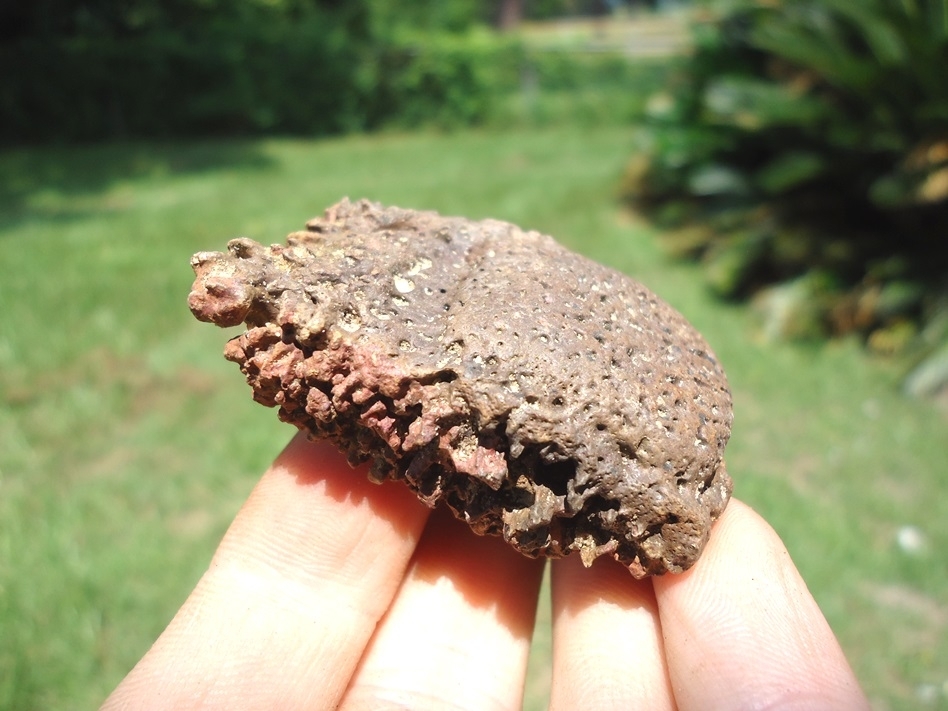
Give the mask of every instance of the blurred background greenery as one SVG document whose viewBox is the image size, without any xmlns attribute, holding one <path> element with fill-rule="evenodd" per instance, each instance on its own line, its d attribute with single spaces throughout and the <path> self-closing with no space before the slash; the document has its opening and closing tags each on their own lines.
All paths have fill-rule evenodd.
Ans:
<svg viewBox="0 0 948 711">
<path fill-rule="evenodd" d="M 0 709 L 94 708 L 147 648 L 199 577 L 224 530 L 260 473 L 290 435 L 273 415 L 252 403 L 234 368 L 219 356 L 227 335 L 193 321 L 186 309 L 190 255 L 241 235 L 274 242 L 344 195 L 469 216 L 507 219 L 551 234 L 578 251 L 637 277 L 677 307 L 706 335 L 727 369 L 735 397 L 736 423 L 728 457 L 738 495 L 761 511 L 782 535 L 878 709 L 948 708 L 948 498 L 946 229 L 948 217 L 948 0 L 601 2 L 593 0 L 245 0 L 39 0 L 0 6 L 0 548 Z M 541 606 L 525 708 L 543 708 L 548 690 L 549 602 Z"/>
</svg>

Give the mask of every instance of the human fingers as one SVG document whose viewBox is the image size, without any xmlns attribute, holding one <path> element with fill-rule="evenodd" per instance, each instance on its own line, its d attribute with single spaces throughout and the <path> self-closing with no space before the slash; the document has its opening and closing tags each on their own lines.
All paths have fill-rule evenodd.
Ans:
<svg viewBox="0 0 948 711">
<path fill-rule="evenodd" d="M 523 557 L 497 538 L 476 536 L 446 510 L 440 509 L 432 515 L 410 565 L 405 579 L 371 642 L 340 707 L 344 711 L 387 709 L 495 711 L 521 708 L 525 672 L 542 572 L 542 562 Z"/>
<path fill-rule="evenodd" d="M 655 598 L 651 583 L 646 580 L 635 580 L 626 568 L 606 558 L 599 559 L 587 570 L 575 555 L 552 563 L 553 649 L 553 666 L 550 710 L 569 711 L 575 709 L 648 709 L 658 711 L 675 708 L 664 658 L 664 649 Z"/>
<path fill-rule="evenodd" d="M 654 580 L 671 681 L 680 711 L 749 708 L 855 711 L 869 706 L 832 632 L 776 533 L 763 519 L 739 501 L 732 501 L 714 528 L 710 542 L 696 566 L 680 576 L 663 576 Z"/>
<path fill-rule="evenodd" d="M 104 709 L 329 709 L 338 702 L 378 622 L 394 597 L 429 513 L 404 487 L 370 484 L 364 472 L 352 471 L 341 454 L 325 443 L 312 443 L 297 435 L 263 477 L 229 529 L 203 578 L 161 637 L 105 703 Z"/>
</svg>

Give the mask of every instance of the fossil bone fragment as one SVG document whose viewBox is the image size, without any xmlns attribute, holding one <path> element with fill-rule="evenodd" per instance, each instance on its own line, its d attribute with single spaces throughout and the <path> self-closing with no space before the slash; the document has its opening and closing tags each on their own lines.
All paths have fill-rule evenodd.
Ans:
<svg viewBox="0 0 948 711">
<path fill-rule="evenodd" d="M 495 219 L 481 222 L 345 199 L 288 237 L 285 245 L 264 246 L 248 239 L 231 240 L 226 252 L 201 252 L 191 259 L 197 277 L 188 301 L 196 318 L 223 326 L 247 325 L 247 331 L 226 344 L 225 357 L 239 364 L 260 404 L 279 408 L 279 417 L 316 437 L 332 439 L 353 464 L 369 461 L 374 480 L 401 479 L 429 506 L 442 502 L 477 533 L 499 535 L 525 555 L 558 557 L 576 552 L 588 566 L 598 555 L 611 554 L 637 577 L 685 570 L 696 561 L 733 488 L 722 457 L 731 426 L 731 399 L 723 370 L 703 338 L 677 312 L 636 281 L 563 248 L 551 238 Z"/>
</svg>

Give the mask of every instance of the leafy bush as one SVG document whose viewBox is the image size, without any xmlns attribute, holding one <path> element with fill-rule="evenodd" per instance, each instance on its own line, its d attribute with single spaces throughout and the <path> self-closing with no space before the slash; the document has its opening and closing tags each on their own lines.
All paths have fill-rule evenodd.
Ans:
<svg viewBox="0 0 948 711">
<path fill-rule="evenodd" d="M 398 34 L 378 51 L 377 60 L 373 64 L 375 73 L 372 99 L 371 123 L 410 127 L 433 125 L 447 128 L 484 123 L 492 117 L 502 96 L 517 88 L 523 52 L 519 43 L 483 28 L 475 27 L 463 33 L 447 33 L 421 34 L 410 31 Z"/>
<path fill-rule="evenodd" d="M 540 126 L 569 123 L 587 126 L 624 125 L 643 120 L 648 96 L 663 86 L 667 73 L 665 60 L 641 59 L 631 60 L 619 53 L 599 52 L 585 52 L 575 49 L 551 49 L 527 46 L 523 52 L 518 85 L 507 94 L 504 104 L 493 120 L 508 125 Z"/>
<path fill-rule="evenodd" d="M 0 89 L 0 135 L 6 144 L 51 140 L 92 140 L 123 136 L 216 135 L 271 130 L 319 133 L 333 132 L 358 119 L 360 98 L 352 73 L 358 68 L 362 43 L 341 16 L 312 7 L 291 15 L 248 3 L 243 9 L 192 25 L 168 26 L 159 23 L 140 32 L 119 31 L 23 37 L 0 45 L 0 65 L 18 69 L 6 73 Z"/>
<path fill-rule="evenodd" d="M 805 293 L 799 304 L 814 311 L 803 322 L 819 324 L 820 331 L 857 331 L 892 351 L 912 339 L 891 336 L 913 332 L 906 325 L 932 320 L 948 269 L 948 85 L 948 3 L 943 0 L 727 0 L 705 3 L 703 21 L 695 27 L 695 52 L 682 66 L 668 92 L 651 97 L 651 127 L 644 153 L 630 164 L 624 187 L 626 195 L 672 226 L 690 225 L 671 238 L 675 250 L 704 259 L 717 292 L 743 298 L 773 283 L 795 283 L 793 293 Z M 807 272 L 815 276 L 796 283 Z"/>
<path fill-rule="evenodd" d="M 47 32 L 33 28 L 0 44 L 0 66 L 15 67 L 0 85 L 0 144 L 148 137 L 241 135 L 267 133 L 318 135 L 384 127 L 435 126 L 445 128 L 484 124 L 545 124 L 577 120 L 587 124 L 620 123 L 643 113 L 643 95 L 659 86 L 661 72 L 618 55 L 534 50 L 515 36 L 500 34 L 477 22 L 484 5 L 471 0 L 458 0 L 443 6 L 432 1 L 407 8 L 388 0 L 353 0 L 340 10 L 327 1 L 261 0 L 235 4 L 217 3 L 211 13 L 204 4 L 182 0 L 181 4 L 149 4 L 153 12 L 138 24 L 126 13 L 106 13 L 91 20 L 64 21 Z M 77 29 L 84 22 L 98 29 Z"/>
</svg>

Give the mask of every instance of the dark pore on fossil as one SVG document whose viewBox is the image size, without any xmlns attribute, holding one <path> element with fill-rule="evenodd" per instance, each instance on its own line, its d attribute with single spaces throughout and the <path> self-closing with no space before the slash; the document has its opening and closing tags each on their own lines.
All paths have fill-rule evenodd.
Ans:
<svg viewBox="0 0 948 711">
<path fill-rule="evenodd" d="M 576 551 L 588 566 L 599 555 L 611 554 L 637 577 L 687 570 L 698 558 L 733 488 L 722 458 L 732 421 L 731 400 L 724 372 L 704 339 L 674 310 L 634 280 L 565 249 L 549 237 L 496 220 L 475 221 L 345 199 L 278 245 L 264 246 L 246 238 L 230 241 L 227 252 L 201 252 L 191 259 L 196 278 L 188 303 L 196 318 L 226 327 L 245 323 L 248 331 L 227 343 L 224 357 L 239 364 L 258 402 L 279 409 L 279 417 L 318 438 L 330 438 L 354 464 L 370 461 L 373 480 L 401 479 L 430 507 L 442 501 L 478 534 L 499 535 L 524 555 L 559 557 Z"/>
</svg>

